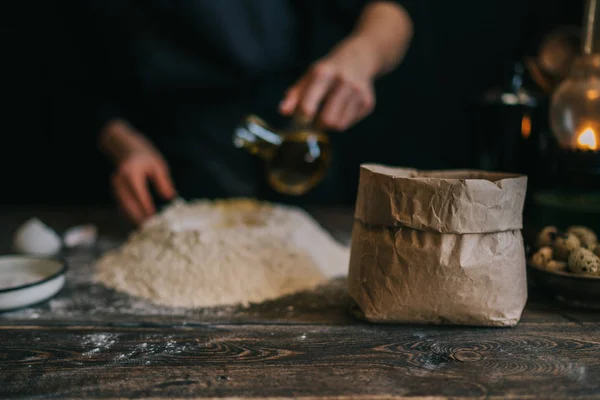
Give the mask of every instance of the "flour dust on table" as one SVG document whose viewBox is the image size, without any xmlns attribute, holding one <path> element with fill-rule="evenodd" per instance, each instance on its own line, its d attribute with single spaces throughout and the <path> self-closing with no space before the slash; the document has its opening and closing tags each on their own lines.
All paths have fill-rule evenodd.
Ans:
<svg viewBox="0 0 600 400">
<path fill-rule="evenodd" d="M 232 199 L 215 201 L 203 200 L 187 203 L 179 200 L 146 222 L 140 229 L 132 234 L 124 245 L 103 255 L 96 265 L 96 279 L 109 288 L 147 299 L 157 304 L 176 307 L 205 307 L 257 303 L 313 288 L 332 277 L 346 275 L 349 258 L 348 248 L 338 243 L 308 214 L 297 208 L 245 199 Z"/>
</svg>

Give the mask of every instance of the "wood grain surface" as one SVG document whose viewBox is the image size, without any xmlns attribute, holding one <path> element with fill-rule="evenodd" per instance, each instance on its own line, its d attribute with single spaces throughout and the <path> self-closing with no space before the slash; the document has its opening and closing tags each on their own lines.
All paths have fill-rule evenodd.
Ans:
<svg viewBox="0 0 600 400">
<path fill-rule="evenodd" d="M 222 396 L 320 396 L 355 395 L 436 396 L 486 398 L 495 397 L 534 398 L 539 395 L 568 398 L 598 395 L 600 387 L 600 333 L 597 326 L 585 328 L 568 323 L 549 331 L 547 326 L 522 326 L 514 330 L 503 330 L 362 326 L 213 325 L 182 328 L 112 328 L 92 326 L 47 327 L 35 326 L 5 327 L 0 330 L 0 380 L 3 384 L 2 397 L 19 396 L 68 396 L 76 398 L 105 397 Z M 108 340 L 99 347 L 89 338 L 99 334 Z"/>
<path fill-rule="evenodd" d="M 343 279 L 333 281 L 316 291 L 298 294 L 247 308 L 222 308 L 190 311 L 154 308 L 135 299 L 128 299 L 90 283 L 91 264 L 104 247 L 66 254 L 72 268 L 65 289 L 55 298 L 41 305 L 11 313 L 0 314 L 0 398 L 304 398 L 308 399 L 501 398 L 527 399 L 532 398 L 600 398 L 600 315 L 596 312 L 566 308 L 533 288 L 521 323 L 513 329 L 492 329 L 457 327 L 374 325 L 354 320 L 349 312 L 350 303 Z M 26 217 L 36 215 L 60 231 L 75 223 L 98 222 L 106 248 L 122 241 L 128 230 L 111 212 L 98 210 L 45 211 L 40 210 L 0 212 L 0 245 L 5 253 L 9 251 L 11 233 Z M 335 215 L 332 231 L 347 237 L 351 219 L 338 212 L 321 211 L 320 219 L 327 228 L 327 215 Z"/>
</svg>

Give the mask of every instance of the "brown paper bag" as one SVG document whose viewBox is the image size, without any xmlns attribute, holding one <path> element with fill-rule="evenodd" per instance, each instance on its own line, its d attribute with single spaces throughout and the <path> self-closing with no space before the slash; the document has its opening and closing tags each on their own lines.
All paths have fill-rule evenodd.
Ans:
<svg viewBox="0 0 600 400">
<path fill-rule="evenodd" d="M 474 171 L 443 171 L 421 172 L 413 170 L 365 164 L 362 168 L 355 214 L 349 276 L 349 291 L 367 320 L 374 322 L 424 323 L 493 326 L 513 326 L 518 323 L 527 298 L 527 291 L 524 247 L 521 232 L 523 207 L 527 178 L 524 176 Z"/>
</svg>

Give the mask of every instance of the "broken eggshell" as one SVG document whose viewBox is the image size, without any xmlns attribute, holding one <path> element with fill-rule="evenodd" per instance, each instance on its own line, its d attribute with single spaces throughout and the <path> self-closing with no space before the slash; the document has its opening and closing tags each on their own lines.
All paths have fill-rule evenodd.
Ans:
<svg viewBox="0 0 600 400">
<path fill-rule="evenodd" d="M 64 233 L 63 238 L 64 245 L 68 248 L 80 247 L 81 246 L 89 246 L 93 245 L 96 241 L 97 237 L 97 227 L 94 225 L 81 225 L 79 226 L 75 226 L 70 228 Z"/>
<path fill-rule="evenodd" d="M 51 228 L 37 218 L 31 218 L 18 228 L 13 237 L 13 244 L 14 250 L 20 253 L 27 254 L 46 256 L 54 255 L 60 251 L 62 247 L 62 241 L 59 235 Z"/>
</svg>

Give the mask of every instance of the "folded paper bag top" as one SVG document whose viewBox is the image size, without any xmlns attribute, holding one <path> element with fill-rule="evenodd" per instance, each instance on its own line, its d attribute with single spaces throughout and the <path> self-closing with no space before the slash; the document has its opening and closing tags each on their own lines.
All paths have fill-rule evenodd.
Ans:
<svg viewBox="0 0 600 400">
<path fill-rule="evenodd" d="M 443 233 L 474 233 L 497 232 L 522 229 L 522 212 L 526 193 L 527 177 L 523 175 L 478 171 L 420 171 L 404 168 L 395 168 L 372 164 L 361 165 L 360 186 L 356 204 L 355 218 L 365 223 L 380 226 L 401 226 L 426 231 L 433 231 Z"/>
<path fill-rule="evenodd" d="M 483 326 L 515 326 L 519 321 L 527 299 L 527 289 L 524 246 L 521 231 L 523 206 L 526 188 L 526 176 L 474 171 L 440 171 L 420 172 L 415 170 L 371 165 L 363 165 L 361 172 L 352 238 L 351 255 L 348 279 L 349 292 L 366 320 L 373 322 L 388 323 L 414 323 Z"/>
</svg>

